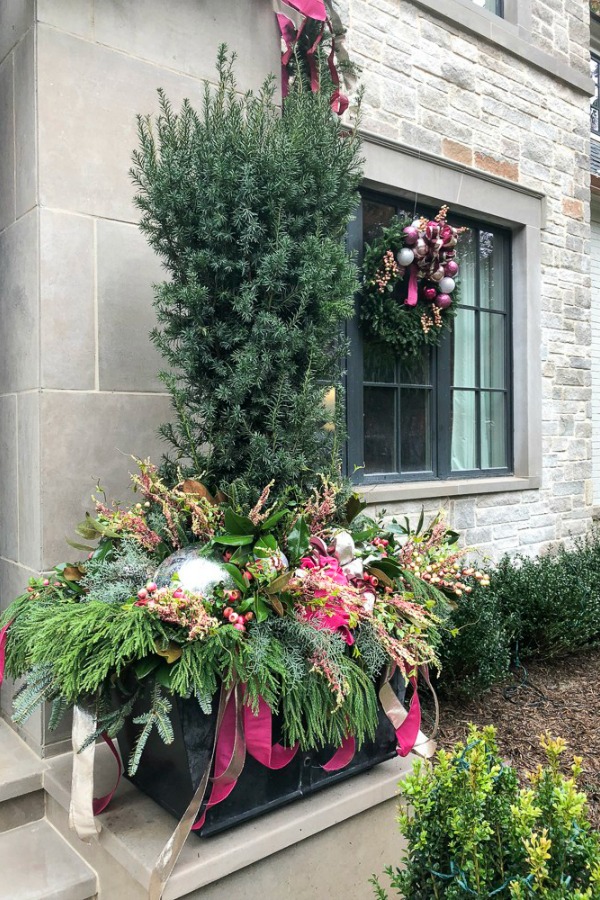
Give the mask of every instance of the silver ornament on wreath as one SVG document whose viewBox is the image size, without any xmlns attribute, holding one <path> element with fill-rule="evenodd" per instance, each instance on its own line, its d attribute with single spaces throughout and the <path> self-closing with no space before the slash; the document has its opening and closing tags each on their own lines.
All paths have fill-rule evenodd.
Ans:
<svg viewBox="0 0 600 900">
<path fill-rule="evenodd" d="M 187 591 L 207 597 L 211 595 L 220 583 L 226 588 L 236 588 L 233 579 L 221 561 L 204 555 L 202 545 L 195 544 L 179 549 L 166 558 L 158 567 L 154 575 L 154 579 L 158 587 L 169 587 L 176 575 L 176 585 Z"/>
</svg>

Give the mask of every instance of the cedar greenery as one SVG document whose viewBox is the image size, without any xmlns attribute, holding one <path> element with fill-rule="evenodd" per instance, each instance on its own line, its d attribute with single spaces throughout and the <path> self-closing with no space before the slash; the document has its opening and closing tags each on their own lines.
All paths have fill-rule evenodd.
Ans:
<svg viewBox="0 0 600 900">
<path fill-rule="evenodd" d="M 172 397 L 176 422 L 163 425 L 160 433 L 175 448 L 166 471 L 186 465 L 213 490 L 233 491 L 239 499 L 254 500 L 266 483 L 275 479 L 275 494 L 293 486 L 304 493 L 314 485 L 317 473 L 339 469 L 339 449 L 343 431 L 339 401 L 345 345 L 339 325 L 352 315 L 357 272 L 345 249 L 345 230 L 357 203 L 361 171 L 359 142 L 330 111 L 326 93 L 310 93 L 298 78 L 281 111 L 274 99 L 275 81 L 271 76 L 258 93 L 238 94 L 232 59 L 221 47 L 216 90 L 207 84 L 199 113 L 186 101 L 177 115 L 161 91 L 158 119 L 139 118 L 139 145 L 131 173 L 138 190 L 135 201 L 142 214 L 140 226 L 165 267 L 170 279 L 156 287 L 155 305 L 159 324 L 152 337 L 169 367 L 161 376 Z M 332 386 L 338 391 L 336 427 L 325 430 L 324 397 Z"/>
</svg>

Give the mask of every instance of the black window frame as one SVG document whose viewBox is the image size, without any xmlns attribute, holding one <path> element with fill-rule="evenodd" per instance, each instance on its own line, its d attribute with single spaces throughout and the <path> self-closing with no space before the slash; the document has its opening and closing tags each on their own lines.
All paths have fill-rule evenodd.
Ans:
<svg viewBox="0 0 600 900">
<path fill-rule="evenodd" d="M 595 89 L 594 97 L 590 101 L 590 129 L 592 134 L 600 137 L 600 55 L 591 51 L 590 54 L 590 74 L 594 83 Z M 596 123 L 594 126 L 594 115 L 595 114 Z"/>
<path fill-rule="evenodd" d="M 443 372 L 451 373 L 451 335 L 446 335 L 438 348 L 432 350 L 431 369 L 431 382 L 433 386 L 433 397 L 431 421 L 431 445 L 432 467 L 431 471 L 364 473 L 364 366 L 363 341 L 359 323 L 360 295 L 355 296 L 355 314 L 345 327 L 350 349 L 346 362 L 344 381 L 347 437 L 343 468 L 355 485 L 428 483 L 510 476 L 514 475 L 514 397 L 512 287 L 511 277 L 512 263 L 511 230 L 461 213 L 459 223 L 480 230 L 492 229 L 505 239 L 504 266 L 504 281 L 506 291 L 504 316 L 506 320 L 504 348 L 505 388 L 501 391 L 507 395 L 505 428 L 506 466 L 493 468 L 452 471 L 451 460 L 452 393 L 454 389 L 451 378 L 443 378 Z M 360 266 L 363 256 L 363 210 L 362 199 L 388 204 L 395 204 L 397 211 L 407 207 L 408 199 L 365 188 L 361 193 L 361 203 L 348 230 L 348 248 Z M 480 341 L 476 340 L 478 385 L 474 390 L 478 398 L 478 420 L 481 425 L 481 393 L 495 393 L 495 389 L 481 387 Z M 481 427 L 477 429 L 477 459 L 481 461 Z M 417 212 L 425 214 L 436 212 L 419 203 Z M 479 301 L 479 278 L 477 277 L 477 296 Z M 480 316 L 476 316 L 478 337 Z M 481 263 L 477 256 L 477 273 Z M 400 431 L 395 438 L 399 443 Z"/>
</svg>

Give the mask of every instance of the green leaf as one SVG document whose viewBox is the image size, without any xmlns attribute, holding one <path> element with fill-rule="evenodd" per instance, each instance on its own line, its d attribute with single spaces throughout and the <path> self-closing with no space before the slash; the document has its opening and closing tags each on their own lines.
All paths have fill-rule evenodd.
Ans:
<svg viewBox="0 0 600 900">
<path fill-rule="evenodd" d="M 263 522 L 260 526 L 260 532 L 268 531 L 271 529 L 287 514 L 288 510 L 287 509 L 283 509 L 274 513 Z"/>
<path fill-rule="evenodd" d="M 459 540 L 460 534 L 452 530 L 447 530 L 445 536 L 445 538 L 448 544 L 453 544 Z"/>
<path fill-rule="evenodd" d="M 275 537 L 270 534 L 262 536 L 256 543 L 254 546 L 254 553 L 257 558 L 267 558 L 273 555 L 277 550 L 277 543 Z"/>
<path fill-rule="evenodd" d="M 242 546 L 252 544 L 254 539 L 253 534 L 223 534 L 212 539 L 214 543 L 230 546 Z"/>
<path fill-rule="evenodd" d="M 252 535 L 256 532 L 256 527 L 249 518 L 238 514 L 230 507 L 225 509 L 224 518 L 225 527 L 230 534 L 237 535 Z"/>
<path fill-rule="evenodd" d="M 280 593 L 284 591 L 292 577 L 292 572 L 286 572 L 279 575 L 270 582 L 266 589 L 267 594 L 271 594 Z"/>
<path fill-rule="evenodd" d="M 134 666 L 134 671 L 137 678 L 141 680 L 155 670 L 161 663 L 160 657 L 152 656 L 147 656 L 137 662 Z"/>
<path fill-rule="evenodd" d="M 223 567 L 230 575 L 238 588 L 245 594 L 248 588 L 248 583 L 236 565 L 229 563 L 224 563 Z"/>
<path fill-rule="evenodd" d="M 421 531 L 424 523 L 424 506 L 422 506 L 420 515 L 416 529 L 416 534 L 420 534 Z"/>
<path fill-rule="evenodd" d="M 259 597 L 255 597 L 254 608 L 257 622 L 263 622 L 268 618 L 269 614 L 269 607 L 266 602 Z"/>
<path fill-rule="evenodd" d="M 83 544 L 73 541 L 66 539 L 67 544 L 71 547 L 77 550 L 88 553 L 96 550 L 96 547 L 92 545 L 93 546 Z"/>
<path fill-rule="evenodd" d="M 351 495 L 346 504 L 345 510 L 346 520 L 349 525 L 366 507 L 367 503 L 357 494 L 355 493 Z"/>
<path fill-rule="evenodd" d="M 238 547 L 231 557 L 230 562 L 238 566 L 244 566 L 247 562 L 249 558 L 249 551 L 244 547 Z"/>
<path fill-rule="evenodd" d="M 86 517 L 84 521 L 78 524 L 75 529 L 76 533 L 85 539 L 88 540 L 96 539 L 98 535 L 98 529 L 94 526 L 93 521 L 89 513 L 86 513 Z"/>
<path fill-rule="evenodd" d="M 178 665 L 178 663 L 169 664 L 162 662 L 156 670 L 155 677 L 156 682 L 164 687 L 170 689 L 171 687 L 173 677 Z"/>
<path fill-rule="evenodd" d="M 300 517 L 296 522 L 288 537 L 288 548 L 290 561 L 296 561 L 306 553 L 309 547 L 310 537 L 308 526 L 304 518 Z"/>
<path fill-rule="evenodd" d="M 373 567 L 377 568 L 391 578 L 397 578 L 401 572 L 401 568 L 398 562 L 390 558 L 369 557 L 369 558 L 366 564 L 371 571 Z"/>
</svg>

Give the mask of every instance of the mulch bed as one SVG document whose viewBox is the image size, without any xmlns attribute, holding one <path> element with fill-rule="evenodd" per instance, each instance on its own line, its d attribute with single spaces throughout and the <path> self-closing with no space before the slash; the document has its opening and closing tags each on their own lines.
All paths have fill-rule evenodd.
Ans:
<svg viewBox="0 0 600 900">
<path fill-rule="evenodd" d="M 523 780 L 545 760 L 538 738 L 546 731 L 567 741 L 568 751 L 564 755 L 566 765 L 573 754 L 583 757 L 583 771 L 581 785 L 588 793 L 591 818 L 596 828 L 600 828 L 600 652 L 596 649 L 558 660 L 533 662 L 515 671 L 512 678 L 471 701 L 441 700 L 441 716 L 438 744 L 448 749 L 458 740 L 464 740 L 469 721 L 480 726 L 491 724 L 496 726 L 500 750 L 505 760 L 515 767 Z"/>
</svg>

